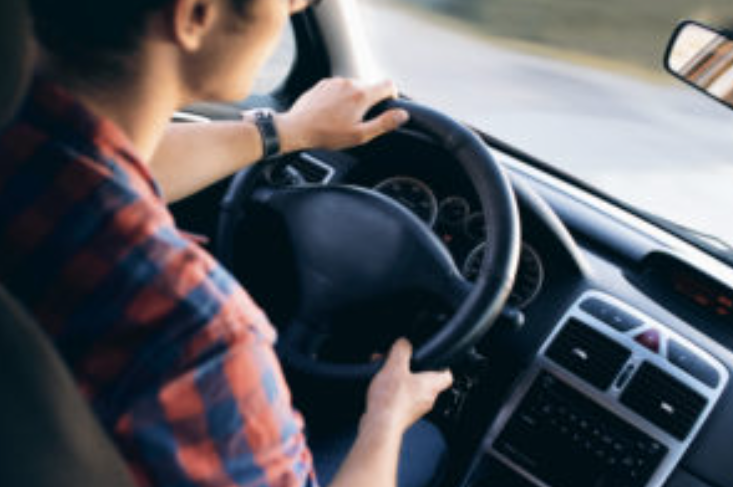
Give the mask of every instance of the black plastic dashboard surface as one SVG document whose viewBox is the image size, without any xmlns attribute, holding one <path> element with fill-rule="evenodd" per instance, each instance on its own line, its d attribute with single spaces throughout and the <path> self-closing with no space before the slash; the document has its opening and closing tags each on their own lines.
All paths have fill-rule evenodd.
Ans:
<svg viewBox="0 0 733 487">
<path fill-rule="evenodd" d="M 673 293 L 658 291 L 659 285 L 643 279 L 650 267 L 644 265 L 647 257 L 654 254 L 672 254 L 688 268 L 703 275 L 711 273 L 708 266 L 704 272 L 661 239 L 647 234 L 643 225 L 639 228 L 613 215 L 605 213 L 592 197 L 585 199 L 577 194 L 566 194 L 563 189 L 564 183 L 528 175 L 523 171 L 515 171 L 516 163 L 510 165 L 522 215 L 524 236 L 534 244 L 546 264 L 547 276 L 543 291 L 536 304 L 525 310 L 528 318 L 525 330 L 517 334 L 517 350 L 531 351 L 533 347 L 526 344 L 529 337 L 535 342 L 550 332 L 537 325 L 543 316 L 549 317 L 572 296 L 567 294 L 572 289 L 591 287 L 608 291 L 665 324 L 723 360 L 729 370 L 732 364 L 733 328 L 725 329 L 707 319 Z M 371 185 L 390 174 L 401 173 L 414 175 L 436 183 L 439 192 L 446 187 L 444 197 L 462 191 L 466 183 L 446 176 L 451 164 L 446 155 L 436 151 L 430 142 L 411 134 L 397 134 L 384 138 L 382 143 L 343 153 L 313 152 L 316 157 L 334 169 L 334 183 Z M 733 480 L 733 464 L 728 457 L 730 439 L 733 434 L 733 398 L 728 388 L 694 444 L 682 460 L 682 464 L 688 473 L 673 474 L 669 485 L 682 485 L 678 479 L 702 479 L 708 484 L 718 487 L 730 485 Z M 202 226 L 210 236 L 215 236 L 210 227 Z M 188 207 L 196 207 L 195 201 L 186 202 Z"/>
<path fill-rule="evenodd" d="M 729 372 L 733 369 L 733 326 L 727 326 L 729 318 L 721 319 L 720 311 L 714 319 L 698 311 L 674 291 L 675 282 L 665 278 L 673 268 L 682 268 L 687 276 L 698 282 L 706 283 L 714 281 L 716 286 L 731 281 L 731 269 L 715 259 L 663 232 L 595 196 L 584 192 L 567 183 L 508 157 L 506 163 L 516 178 L 531 187 L 550 205 L 576 240 L 592 271 L 588 273 L 589 285 L 606 290 L 659 320 L 717 357 L 724 363 Z M 730 439 L 733 434 L 733 393 L 728 386 L 681 463 L 686 473 L 674 474 L 668 485 L 687 485 L 680 478 L 688 479 L 691 485 L 729 486 L 733 481 L 733 466 L 729 454 Z M 730 294 L 731 286 L 727 286 L 719 296 Z M 650 258 L 656 255 L 662 258 Z"/>
</svg>

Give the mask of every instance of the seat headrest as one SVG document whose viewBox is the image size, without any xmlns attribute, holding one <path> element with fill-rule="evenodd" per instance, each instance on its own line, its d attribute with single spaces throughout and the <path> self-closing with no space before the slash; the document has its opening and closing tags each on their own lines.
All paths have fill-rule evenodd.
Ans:
<svg viewBox="0 0 733 487">
<path fill-rule="evenodd" d="M 0 80 L 0 126 L 6 122 L 13 114 L 24 94 L 30 77 L 31 65 L 31 36 L 25 0 L 0 0 L 0 58 L 3 64 Z"/>
</svg>

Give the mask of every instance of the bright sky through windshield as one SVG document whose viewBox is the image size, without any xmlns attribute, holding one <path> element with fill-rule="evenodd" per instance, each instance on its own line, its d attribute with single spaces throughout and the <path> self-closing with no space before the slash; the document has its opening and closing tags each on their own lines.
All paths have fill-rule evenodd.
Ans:
<svg viewBox="0 0 733 487">
<path fill-rule="evenodd" d="M 593 29 L 585 29 L 575 50 L 547 40 L 520 39 L 532 26 L 516 26 L 517 38 L 510 38 L 504 26 L 498 34 L 491 29 L 500 19 L 478 26 L 447 15 L 414 5 L 407 0 L 360 1 L 379 61 L 405 92 L 482 128 L 630 203 L 674 221 L 733 242 L 733 229 L 729 217 L 733 202 L 733 112 L 680 84 L 662 70 L 662 54 L 676 23 L 665 19 L 649 20 L 649 31 L 639 35 L 637 41 L 647 43 L 637 56 L 628 55 L 628 28 L 639 28 L 638 19 L 628 23 L 631 12 L 613 12 L 613 8 L 623 9 L 628 1 L 608 2 L 554 0 L 572 14 L 572 5 L 578 6 L 578 15 L 588 15 L 587 4 L 603 4 L 604 19 L 616 25 L 595 25 L 595 30 L 606 36 L 605 40 L 592 40 Z M 480 1 L 486 4 L 500 5 L 515 22 L 533 16 L 510 11 L 510 3 L 504 0 Z M 644 9 L 678 5 L 677 0 L 643 1 Z M 621 42 L 618 56 L 600 56 L 599 50 L 611 51 L 614 38 Z M 511 0 L 518 10 L 539 0 Z M 693 2 L 702 17 L 711 13 L 700 6 L 706 2 Z M 733 19 L 733 4 L 712 0 L 713 5 L 727 5 Z M 593 53 L 581 52 L 584 45 L 592 47 Z M 583 26 L 577 18 L 574 25 Z"/>
</svg>

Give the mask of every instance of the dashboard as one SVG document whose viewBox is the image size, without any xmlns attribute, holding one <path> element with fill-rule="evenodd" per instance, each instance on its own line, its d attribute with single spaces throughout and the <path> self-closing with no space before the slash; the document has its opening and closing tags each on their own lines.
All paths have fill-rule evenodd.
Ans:
<svg viewBox="0 0 733 487">
<path fill-rule="evenodd" d="M 732 272 L 603 201 L 526 164 L 521 155 L 497 152 L 512 179 L 523 225 L 521 263 L 508 307 L 514 312 L 503 315 L 464 363 L 455 365 L 455 387 L 442 398 L 431 419 L 446 433 L 453 459 L 447 473 L 447 484 L 468 487 L 574 487 L 578 485 L 617 487 L 724 487 L 733 479 L 733 466 L 726 458 L 733 429 L 733 394 L 728 380 L 733 363 L 733 324 L 730 313 Z M 375 190 L 401 204 L 430 227 L 452 256 L 457 269 L 469 280 L 476 278 L 476 261 L 491 241 L 491 229 L 485 227 L 471 184 L 452 167 L 452 158 L 420 135 L 403 131 L 383 138 L 367 146 L 344 152 L 312 151 L 270 161 L 251 172 L 239 176 L 273 185 L 344 184 Z M 185 222 L 191 210 L 179 212 Z M 234 266 L 233 272 L 244 279 L 242 271 Z M 232 203 L 223 198 L 224 211 Z"/>
<path fill-rule="evenodd" d="M 662 485 L 686 451 L 727 385 L 730 374 L 720 362 L 662 324 L 610 296 L 596 292 L 586 292 L 574 303 L 547 340 L 487 435 L 468 484 L 479 485 L 492 477 L 491 470 L 500 464 L 539 485 L 637 487 Z"/>
</svg>

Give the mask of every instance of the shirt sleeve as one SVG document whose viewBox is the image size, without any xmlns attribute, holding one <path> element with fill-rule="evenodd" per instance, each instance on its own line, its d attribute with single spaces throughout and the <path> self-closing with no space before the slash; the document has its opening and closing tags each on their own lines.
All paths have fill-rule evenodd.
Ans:
<svg viewBox="0 0 733 487">
<path fill-rule="evenodd" d="M 252 340 L 240 339 L 167 382 L 156 391 L 136 401 L 119 421 L 116 432 L 141 485 L 204 486 L 250 486 L 275 487 L 316 486 L 311 457 L 305 442 L 301 417 L 292 409 L 289 392 L 272 348 L 258 339 Z"/>
<path fill-rule="evenodd" d="M 292 398 L 274 349 L 275 333 L 267 318 L 232 277 L 203 250 L 177 235 L 170 226 L 167 232 L 157 232 L 157 238 L 171 241 L 169 246 L 161 244 L 161 254 L 175 256 L 176 265 L 162 266 L 155 279 L 128 304 L 127 315 L 143 329 L 152 322 L 161 332 L 155 345 L 146 345 L 148 352 L 137 355 L 136 373 L 122 385 L 129 391 L 119 395 L 126 406 L 114 424 L 113 433 L 140 485 L 216 487 L 242 486 L 273 487 L 311 487 L 317 485 L 311 454 L 306 444 L 302 416 L 292 407 Z"/>
</svg>

